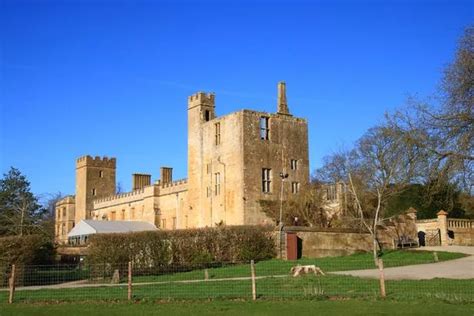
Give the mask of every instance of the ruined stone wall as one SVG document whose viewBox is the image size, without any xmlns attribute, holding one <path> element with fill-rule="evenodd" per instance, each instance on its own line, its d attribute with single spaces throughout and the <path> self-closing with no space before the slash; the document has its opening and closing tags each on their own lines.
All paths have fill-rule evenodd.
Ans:
<svg viewBox="0 0 474 316">
<path fill-rule="evenodd" d="M 290 116 L 243 110 L 243 137 L 244 143 L 243 148 L 244 180 L 244 224 L 265 224 L 271 221 L 260 209 L 259 200 L 280 200 L 280 196 L 282 180 L 279 176 L 280 172 L 287 173 L 288 177 L 284 182 L 283 199 L 287 199 L 292 194 L 292 182 L 299 183 L 300 188 L 304 187 L 309 181 L 309 167 L 307 122 L 303 119 Z M 262 192 L 262 168 L 271 169 L 271 189 L 269 193 Z M 269 139 L 261 139 L 260 117 L 269 117 Z M 291 160 L 297 160 L 297 170 L 291 170 Z"/>
</svg>

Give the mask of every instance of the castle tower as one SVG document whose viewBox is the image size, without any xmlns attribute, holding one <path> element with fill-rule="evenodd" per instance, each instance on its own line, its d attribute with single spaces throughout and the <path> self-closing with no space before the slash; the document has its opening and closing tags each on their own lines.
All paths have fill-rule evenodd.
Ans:
<svg viewBox="0 0 474 316">
<path fill-rule="evenodd" d="M 194 220 L 196 225 L 202 226 L 202 216 L 201 212 L 203 207 L 202 202 L 202 193 L 203 169 L 205 164 L 203 160 L 203 131 L 202 126 L 211 120 L 215 118 L 215 101 L 214 94 L 199 92 L 188 97 L 188 199 L 190 211 L 190 219 Z"/>
<path fill-rule="evenodd" d="M 114 158 L 84 156 L 77 159 L 76 164 L 76 171 L 75 222 L 76 223 L 83 219 L 91 219 L 91 214 L 93 207 L 93 200 L 115 194 L 116 190 L 116 159 Z"/>
</svg>

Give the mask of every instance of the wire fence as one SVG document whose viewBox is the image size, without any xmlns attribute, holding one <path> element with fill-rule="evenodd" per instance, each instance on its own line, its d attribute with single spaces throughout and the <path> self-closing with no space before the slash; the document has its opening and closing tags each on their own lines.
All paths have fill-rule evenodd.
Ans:
<svg viewBox="0 0 474 316">
<path fill-rule="evenodd" d="M 442 279 L 420 280 L 404 280 L 384 279 L 384 268 L 427 263 L 412 261 L 390 261 L 382 262 L 376 267 L 373 261 L 350 259 L 328 262 L 321 260 L 286 261 L 273 259 L 259 262 L 235 262 L 150 266 L 143 266 L 127 262 L 122 264 L 27 266 L 8 266 L 0 279 L 0 302 L 23 302 L 54 301 L 152 300 L 156 301 L 167 300 L 238 299 L 252 300 L 294 298 L 307 298 L 311 299 L 363 297 L 387 297 L 399 300 L 434 297 L 451 301 L 474 302 L 474 283 L 472 279 L 462 280 Z"/>
</svg>

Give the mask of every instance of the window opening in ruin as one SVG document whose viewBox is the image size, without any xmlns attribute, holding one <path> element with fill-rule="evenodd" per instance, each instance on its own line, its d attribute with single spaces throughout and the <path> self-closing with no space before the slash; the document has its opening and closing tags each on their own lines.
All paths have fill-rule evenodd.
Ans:
<svg viewBox="0 0 474 316">
<path fill-rule="evenodd" d="M 265 193 L 270 193 L 271 191 L 271 169 L 265 168 L 263 168 L 262 171 L 262 192 Z"/>
<path fill-rule="evenodd" d="M 327 200 L 336 200 L 337 198 L 337 193 L 336 186 L 334 185 L 330 185 L 326 190 Z"/>
<path fill-rule="evenodd" d="M 220 127 L 220 123 L 216 123 L 215 126 L 215 144 L 218 145 L 219 145 L 221 140 Z"/>
<path fill-rule="evenodd" d="M 300 188 L 300 184 L 297 182 L 292 182 L 292 192 L 293 194 L 297 194 L 299 192 Z"/>
<path fill-rule="evenodd" d="M 105 177 L 104 176 L 103 170 L 100 170 L 99 173 L 99 177 L 101 178 Z"/>
<path fill-rule="evenodd" d="M 96 190 L 94 187 L 92 190 L 92 195 L 95 196 L 96 196 Z"/>
<path fill-rule="evenodd" d="M 219 195 L 220 193 L 220 173 L 215 173 L 215 195 Z"/>
<path fill-rule="evenodd" d="M 205 120 L 206 122 L 210 120 L 210 111 L 209 110 L 205 110 Z"/>
<path fill-rule="evenodd" d="M 260 117 L 260 138 L 263 140 L 268 140 L 269 138 L 269 118 L 267 117 Z"/>
<path fill-rule="evenodd" d="M 298 160 L 292 159 L 291 162 L 291 170 L 297 170 L 298 168 Z"/>
</svg>

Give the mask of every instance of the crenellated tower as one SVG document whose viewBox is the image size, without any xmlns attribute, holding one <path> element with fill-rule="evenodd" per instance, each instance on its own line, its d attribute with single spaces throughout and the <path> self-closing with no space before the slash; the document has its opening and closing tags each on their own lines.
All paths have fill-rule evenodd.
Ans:
<svg viewBox="0 0 474 316">
<path fill-rule="evenodd" d="M 188 184 L 188 198 L 190 213 L 198 226 L 202 226 L 202 216 L 201 211 L 203 207 L 202 202 L 202 193 L 203 169 L 205 164 L 203 160 L 203 131 L 202 126 L 216 117 L 215 112 L 215 96 L 211 93 L 198 92 L 188 98 Z"/>
<path fill-rule="evenodd" d="M 93 209 L 93 200 L 109 196 L 116 193 L 116 160 L 115 158 L 83 156 L 76 160 L 76 175 L 75 218 L 75 223 L 77 223 L 83 219 L 91 219 L 91 213 Z"/>
</svg>

